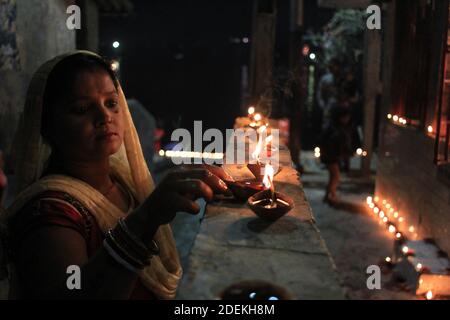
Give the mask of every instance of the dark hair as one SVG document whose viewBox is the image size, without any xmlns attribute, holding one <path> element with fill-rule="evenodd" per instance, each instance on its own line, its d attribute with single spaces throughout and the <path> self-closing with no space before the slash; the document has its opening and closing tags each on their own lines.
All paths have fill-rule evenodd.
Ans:
<svg viewBox="0 0 450 320">
<path fill-rule="evenodd" d="M 53 126 L 52 121 L 52 114 L 55 103 L 64 95 L 68 94 L 73 86 L 77 75 L 82 72 L 87 71 L 93 72 L 98 71 L 106 72 L 111 78 L 116 89 L 118 88 L 119 84 L 116 76 L 109 63 L 102 58 L 81 53 L 78 53 L 64 59 L 58 63 L 56 65 L 50 73 L 48 77 L 43 98 L 43 106 L 41 122 L 41 133 L 44 138 L 48 140 L 51 131 Z"/>
</svg>

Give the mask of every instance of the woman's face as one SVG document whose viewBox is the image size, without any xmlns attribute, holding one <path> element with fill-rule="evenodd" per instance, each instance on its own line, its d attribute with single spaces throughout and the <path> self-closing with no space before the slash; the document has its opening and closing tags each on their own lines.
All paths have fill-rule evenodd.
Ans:
<svg viewBox="0 0 450 320">
<path fill-rule="evenodd" d="M 102 160 L 117 152 L 122 144 L 124 132 L 123 113 L 119 105 L 118 93 L 111 78 L 106 71 L 81 71 L 76 77 L 71 91 L 53 108 L 54 118 L 56 123 L 51 138 L 60 153 L 73 160 L 85 161 Z"/>
</svg>

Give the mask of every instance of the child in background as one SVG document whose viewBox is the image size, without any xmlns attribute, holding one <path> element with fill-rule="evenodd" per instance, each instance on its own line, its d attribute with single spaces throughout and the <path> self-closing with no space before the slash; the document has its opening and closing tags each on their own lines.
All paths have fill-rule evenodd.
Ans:
<svg viewBox="0 0 450 320">
<path fill-rule="evenodd" d="M 331 121 L 329 125 L 325 130 L 320 140 L 321 160 L 327 167 L 329 174 L 329 180 L 325 194 L 324 201 L 332 205 L 336 205 L 339 201 L 337 197 L 337 188 L 339 184 L 341 170 L 340 166 L 342 162 L 348 161 L 353 154 L 352 145 L 352 124 L 351 109 L 342 105 L 338 105 L 331 110 Z"/>
</svg>

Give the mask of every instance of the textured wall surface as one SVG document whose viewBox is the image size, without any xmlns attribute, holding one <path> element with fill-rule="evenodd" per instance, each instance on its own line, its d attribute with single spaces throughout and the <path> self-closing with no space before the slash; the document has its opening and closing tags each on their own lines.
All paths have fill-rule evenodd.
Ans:
<svg viewBox="0 0 450 320">
<path fill-rule="evenodd" d="M 386 129 L 383 137 L 384 146 L 379 155 L 380 159 L 378 168 L 376 184 L 376 193 L 381 199 L 385 199 L 390 203 L 406 218 L 407 224 L 402 225 L 402 231 L 409 235 L 407 228 L 412 225 L 418 228 L 419 237 L 429 237 L 435 239 L 440 247 L 450 254 L 450 182 L 433 162 L 434 148 L 434 139 L 414 129 L 404 128 L 390 124 L 386 124 Z"/>
<path fill-rule="evenodd" d="M 12 142 L 17 123 L 25 101 L 26 89 L 33 73 L 42 63 L 56 55 L 75 49 L 75 32 L 66 28 L 66 8 L 73 1 L 55 0 L 1 0 L 0 5 L 0 12 L 8 13 L 8 23 L 3 22 L 0 28 L 1 40 L 0 46 L 7 45 L 12 49 L 7 51 L 10 63 L 0 69 L 0 148 L 8 151 Z M 14 52 L 14 43 L 16 47 Z"/>
</svg>

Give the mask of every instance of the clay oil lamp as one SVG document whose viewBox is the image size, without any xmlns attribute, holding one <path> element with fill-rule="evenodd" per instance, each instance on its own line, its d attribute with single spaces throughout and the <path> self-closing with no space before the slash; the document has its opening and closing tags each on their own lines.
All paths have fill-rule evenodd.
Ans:
<svg viewBox="0 0 450 320">
<path fill-rule="evenodd" d="M 272 145 L 273 135 L 266 135 L 267 126 L 263 126 L 257 130 L 258 135 L 257 139 L 257 143 L 254 151 L 251 156 L 253 160 L 252 162 L 247 164 L 247 167 L 258 181 L 262 181 L 264 176 L 264 172 L 265 164 L 260 161 L 260 155 L 264 148 L 266 152 L 268 157 L 271 157 L 272 152 L 275 148 Z M 282 168 L 279 165 L 274 175 L 278 174 Z"/>
<path fill-rule="evenodd" d="M 274 184 L 273 182 L 274 170 L 271 164 L 265 164 L 265 172 L 263 180 L 263 183 L 266 189 L 252 196 L 248 199 L 247 204 L 254 213 L 261 218 L 268 221 L 276 221 L 291 210 L 294 206 L 293 200 L 289 197 L 281 193 L 275 192 Z"/>
<path fill-rule="evenodd" d="M 265 164 L 259 161 L 255 162 L 257 163 L 251 163 L 247 164 L 247 167 L 251 172 L 257 181 L 263 181 L 264 176 L 264 172 Z M 276 172 L 274 173 L 275 177 L 281 170 L 282 169 L 281 166 L 278 166 L 278 168 Z"/>
<path fill-rule="evenodd" d="M 265 188 L 261 181 L 257 181 L 253 179 L 247 179 L 249 180 L 235 181 L 226 181 L 227 186 L 232 192 L 235 198 L 240 201 L 243 202 L 247 201 L 248 198 L 259 192 L 264 190 Z"/>
</svg>

